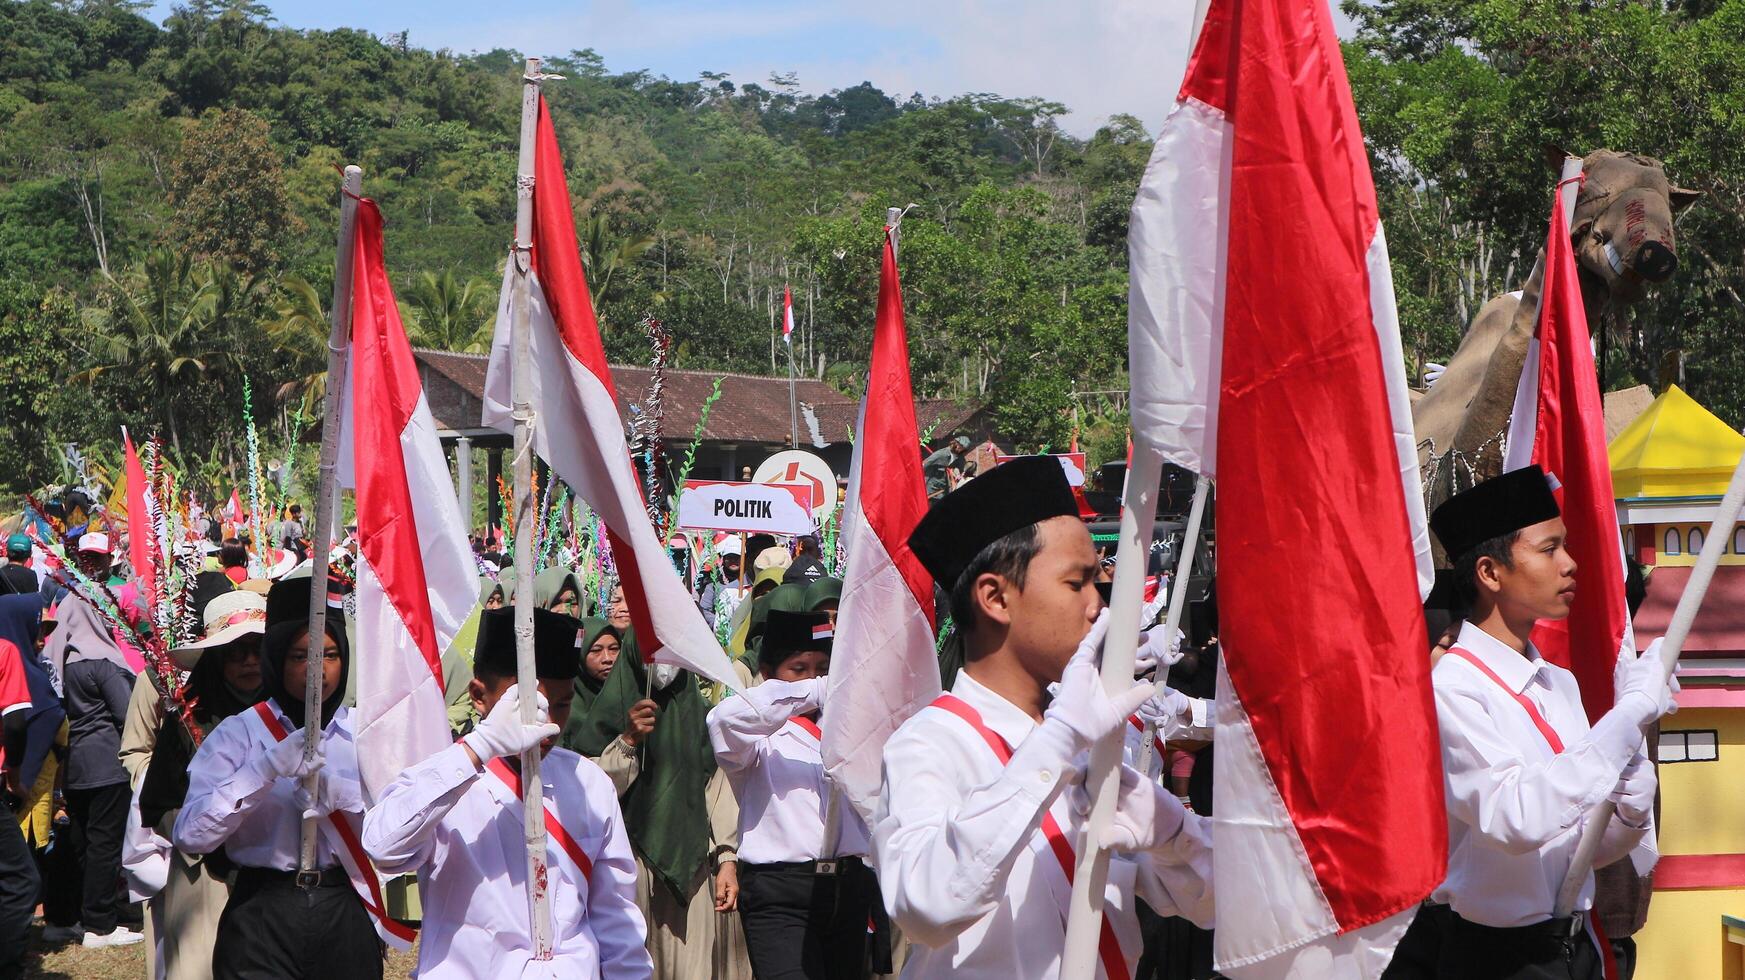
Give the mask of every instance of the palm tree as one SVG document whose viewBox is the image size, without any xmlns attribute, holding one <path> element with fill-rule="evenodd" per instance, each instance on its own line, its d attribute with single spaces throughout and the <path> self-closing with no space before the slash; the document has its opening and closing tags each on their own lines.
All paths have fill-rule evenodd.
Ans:
<svg viewBox="0 0 1745 980">
<path fill-rule="evenodd" d="M 472 353 L 483 352 L 489 339 L 485 331 L 495 311 L 497 295 L 486 279 L 473 278 L 461 283 L 450 269 L 438 274 L 423 272 L 407 294 L 409 336 L 414 345 L 441 350 Z"/>
<path fill-rule="evenodd" d="M 590 298 L 597 314 L 616 271 L 631 265 L 654 247 L 656 239 L 649 235 L 621 238 L 612 238 L 606 214 L 596 213 L 584 218 L 578 230 L 582 255 L 590 287 Z"/>
<path fill-rule="evenodd" d="M 278 349 L 292 356 L 300 371 L 307 372 L 279 385 L 275 395 L 283 403 L 299 396 L 318 402 L 324 397 L 327 361 L 327 342 L 331 333 L 328 313 L 318 292 L 306 279 L 289 274 L 281 280 L 274 304 L 274 318 L 265 323 L 266 330 Z"/>
<path fill-rule="evenodd" d="M 73 379 L 87 383 L 106 370 L 123 369 L 139 377 L 161 395 L 155 400 L 174 447 L 180 452 L 177 407 L 181 392 L 224 360 L 240 369 L 237 357 L 225 342 L 237 314 L 259 288 L 258 281 L 227 269 L 195 265 L 188 256 L 157 248 L 105 290 L 106 304 L 81 309 L 81 318 L 91 335 L 92 366 Z"/>
</svg>

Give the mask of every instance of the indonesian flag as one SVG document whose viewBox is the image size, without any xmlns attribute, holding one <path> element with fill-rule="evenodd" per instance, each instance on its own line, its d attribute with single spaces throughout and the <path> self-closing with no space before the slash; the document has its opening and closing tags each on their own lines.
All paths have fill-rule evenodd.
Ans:
<svg viewBox="0 0 1745 980">
<path fill-rule="evenodd" d="M 157 541 L 146 500 L 147 478 L 127 429 L 123 427 L 124 446 L 125 492 L 129 558 L 134 578 L 142 594 L 149 599 L 156 596 L 154 564 L 152 560 L 152 550 Z"/>
<path fill-rule="evenodd" d="M 831 659 L 829 709 L 823 717 L 821 754 L 830 778 L 870 827 L 882 781 L 882 751 L 885 742 L 902 722 L 938 697 L 941 685 L 934 640 L 933 581 L 906 543 L 910 534 L 927 510 L 900 284 L 895 255 L 887 227 L 868 382 L 851 463 L 849 487 L 840 526 L 847 560 Z"/>
<path fill-rule="evenodd" d="M 1597 373 L 1564 207 L 1554 197 L 1544 261 L 1538 332 L 1529 349 L 1510 426 L 1506 470 L 1537 463 L 1552 479 L 1568 535 L 1567 548 L 1579 567 L 1580 583 L 1569 618 L 1558 622 L 1541 621 L 1534 629 L 1530 640 L 1548 661 L 1569 669 L 1577 676 L 1589 721 L 1595 721 L 1613 705 L 1613 671 L 1624 644 L 1635 645 L 1629 627 L 1623 563 Z"/>
<path fill-rule="evenodd" d="M 1130 333 L 1135 438 L 1144 450 L 1215 479 L 1219 519 L 1218 582 L 1224 650 L 1218 687 L 1215 830 L 1216 868 L 1217 968 L 1234 977 L 1378 977 L 1423 898 L 1446 876 L 1446 814 L 1421 599 L 1430 584 L 1429 552 L 1388 259 L 1364 147 L 1326 0 L 1213 0 L 1173 110 L 1159 135 L 1132 213 Z"/>
<path fill-rule="evenodd" d="M 239 526 L 246 522 L 247 516 L 242 505 L 238 489 L 233 486 L 232 494 L 227 506 L 225 517 L 228 522 Z"/>
<path fill-rule="evenodd" d="M 529 316 L 531 376 L 530 402 L 536 413 L 533 428 L 533 450 L 602 519 L 637 637 L 647 659 L 679 666 L 735 688 L 739 686 L 727 657 L 672 564 L 649 519 L 616 404 L 615 393 L 577 246 L 571 205 L 549 109 L 541 97 L 536 136 Z M 511 337 L 514 262 L 506 267 L 485 388 L 483 424 L 512 433 Z"/>
<path fill-rule="evenodd" d="M 792 342 L 791 338 L 794 328 L 794 317 L 791 292 L 791 287 L 785 284 L 784 289 L 783 312 L 783 340 L 791 346 Z"/>
<path fill-rule="evenodd" d="M 341 479 L 356 492 L 359 551 L 356 568 L 357 759 L 365 794 L 372 802 L 404 770 L 451 744 L 440 658 L 477 602 L 477 573 L 446 462 L 383 260 L 382 215 L 372 200 L 359 201 L 355 234 L 352 334 Z"/>
</svg>

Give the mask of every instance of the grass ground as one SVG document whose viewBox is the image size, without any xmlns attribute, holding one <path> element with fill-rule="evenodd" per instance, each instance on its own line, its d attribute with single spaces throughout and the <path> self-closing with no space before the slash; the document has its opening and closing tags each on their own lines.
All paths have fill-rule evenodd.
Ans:
<svg viewBox="0 0 1745 980">
<path fill-rule="evenodd" d="M 77 944 L 46 946 L 41 939 L 41 925 L 32 926 L 24 973 L 26 980 L 141 980 L 146 977 L 147 946 L 143 943 L 127 947 L 103 949 L 86 949 Z M 405 953 L 391 953 L 383 975 L 388 978 L 408 978 L 415 961 L 416 949 Z"/>
</svg>

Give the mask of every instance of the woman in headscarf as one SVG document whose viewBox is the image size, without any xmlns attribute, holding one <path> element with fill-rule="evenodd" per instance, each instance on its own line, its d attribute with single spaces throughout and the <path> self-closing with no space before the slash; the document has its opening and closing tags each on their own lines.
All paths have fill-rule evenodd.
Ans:
<svg viewBox="0 0 1745 980">
<path fill-rule="evenodd" d="M 42 888 L 25 902 L 28 907 L 41 900 L 45 922 L 44 937 L 47 942 L 81 938 L 76 923 L 78 912 L 78 865 L 75 850 L 62 835 L 62 847 L 52 854 L 49 849 L 55 809 L 54 789 L 59 772 L 58 748 L 64 747 L 66 735 L 65 711 L 38 650 L 43 602 L 39 594 L 0 596 L 0 644 L 16 647 L 32 705 L 26 712 L 22 758 L 7 760 L 8 767 L 16 772 L 23 799 L 15 813 L 24 843 L 32 853 Z"/>
<path fill-rule="evenodd" d="M 552 567 L 538 574 L 533 582 L 536 606 L 576 618 L 580 618 L 589 613 L 588 604 L 579 579 L 574 572 L 562 567 Z"/>
<path fill-rule="evenodd" d="M 120 876 L 122 848 L 131 796 L 128 774 L 119 760 L 121 737 L 135 676 L 114 639 L 93 606 L 71 594 L 57 608 L 58 625 L 44 649 L 53 675 L 60 678 L 69 727 L 67 758 L 62 785 L 70 817 L 84 841 L 81 908 L 82 944 L 90 948 L 141 943 L 144 934 L 119 926 L 120 899 L 116 884 Z"/>
<path fill-rule="evenodd" d="M 629 604 L 621 584 L 614 580 L 610 587 L 604 616 L 610 624 L 621 631 L 628 631 L 632 624 Z"/>
<path fill-rule="evenodd" d="M 622 633 L 602 618 L 582 619 L 580 646 L 583 652 L 570 719 L 563 737 L 565 746 L 582 743 L 588 739 L 584 732 L 605 732 L 616 728 L 616 735 L 589 758 L 601 767 L 612 780 L 617 792 L 622 796 L 640 772 L 637 747 L 654 729 L 658 708 L 652 699 L 639 699 L 621 716 L 617 715 L 623 706 L 611 697 L 602 702 L 601 695 L 623 650 Z"/>
<path fill-rule="evenodd" d="M 839 578 L 827 576 L 818 579 L 807 585 L 804 599 L 806 612 L 824 612 L 828 614 L 830 626 L 834 626 L 843 588 L 843 581 Z"/>
<path fill-rule="evenodd" d="M 718 946 L 724 911 L 717 901 L 714 876 L 723 862 L 732 862 L 736 840 L 718 836 L 710 808 L 719 798 L 714 782 L 717 772 L 705 725 L 708 706 L 695 675 L 681 670 L 666 683 L 651 686 L 632 632 L 621 640 L 621 650 L 597 691 L 585 693 L 587 681 L 578 684 L 576 706 L 563 736 L 564 746 L 591 758 L 600 758 L 624 733 L 634 708 L 653 708 L 652 729 L 632 746 L 640 756 L 621 804 L 639 870 L 638 903 L 646 916 L 656 980 L 689 980 L 694 977 L 748 976 L 747 972 L 724 968 Z"/>
<path fill-rule="evenodd" d="M 339 616 L 329 616 L 322 644 L 311 644 L 306 621 L 270 622 L 261 645 L 266 700 L 221 722 L 202 743 L 188 768 L 189 789 L 173 829 L 173 844 L 186 852 L 205 855 L 223 848 L 237 869 L 230 900 L 219 922 L 213 956 L 213 976 L 219 980 L 253 980 L 264 977 L 380 980 L 384 969 L 377 929 L 340 861 L 339 849 L 347 846 L 326 818 L 336 816 L 356 832 L 364 809 L 349 711 L 342 706 L 350 655 Z M 314 765 L 304 762 L 304 678 L 311 667 L 321 670 L 320 750 Z M 297 883 L 301 817 L 310 813 L 320 818 L 313 882 Z M 310 772 L 320 773 L 315 793 L 306 792 L 299 781 Z"/>
<path fill-rule="evenodd" d="M 752 640 L 761 630 L 769 608 L 767 597 L 781 585 L 782 569 L 772 569 L 761 570 L 754 579 L 749 598 L 740 604 L 735 612 L 727 650 L 730 656 L 748 660 L 746 673 L 754 675 L 756 663 Z"/>
<path fill-rule="evenodd" d="M 496 579 L 486 576 L 480 576 L 480 607 L 487 610 L 503 607 L 506 600 L 504 586 Z"/>
<path fill-rule="evenodd" d="M 203 612 L 205 634 L 199 642 L 170 651 L 177 664 L 189 670 L 187 689 L 194 699 L 194 722 L 204 738 L 222 721 L 250 707 L 262 697 L 263 675 L 260 647 L 265 627 L 265 599 L 251 592 L 236 591 L 207 603 Z M 232 868 L 221 849 L 205 857 L 171 849 L 168 878 L 162 891 L 151 900 L 153 922 L 162 944 L 163 980 L 206 980 L 212 976 L 212 955 L 218 925 L 230 893 L 227 877 Z M 162 718 L 138 794 L 141 825 L 169 838 L 189 788 L 188 768 L 193 754 L 189 737 L 180 719 Z"/>
</svg>

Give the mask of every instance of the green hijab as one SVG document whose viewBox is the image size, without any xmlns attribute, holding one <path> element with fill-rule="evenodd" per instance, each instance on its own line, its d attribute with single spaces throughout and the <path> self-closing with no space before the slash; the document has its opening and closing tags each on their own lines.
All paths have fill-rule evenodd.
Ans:
<svg viewBox="0 0 1745 980">
<path fill-rule="evenodd" d="M 534 579 L 534 590 L 535 602 L 540 608 L 551 609 L 559 596 L 567 588 L 573 591 L 577 599 L 577 608 L 584 615 L 592 611 L 589 607 L 588 597 L 582 588 L 580 580 L 573 571 L 562 567 L 553 567 L 539 573 Z"/>
<path fill-rule="evenodd" d="M 621 634 L 604 619 L 592 617 L 582 618 L 581 640 L 579 646 L 583 659 L 578 665 L 574 700 L 564 736 L 567 742 L 572 731 L 577 732 L 590 728 L 595 722 L 590 713 L 599 700 L 599 696 L 610 677 L 610 670 L 607 678 L 597 680 L 587 671 L 585 662 L 588 650 L 603 634 L 608 633 L 622 640 Z M 621 727 L 624 719 L 619 719 L 618 723 Z M 620 657 L 625 656 L 621 649 Z"/>
<path fill-rule="evenodd" d="M 654 732 L 639 745 L 640 772 L 622 798 L 621 806 L 630 840 L 656 878 L 682 906 L 689 901 L 692 879 L 711 851 L 711 832 L 705 788 L 717 767 L 705 725 L 709 705 L 700 692 L 696 676 L 683 671 L 671 685 L 651 692 L 658 714 Z M 588 757 L 597 757 L 623 731 L 630 707 L 643 698 L 648 678 L 631 630 L 625 633 L 620 657 L 579 720 L 575 711 L 561 738 L 563 746 Z M 578 708 L 583 691 L 578 685 Z"/>
<path fill-rule="evenodd" d="M 843 589 L 843 581 L 839 578 L 826 576 L 818 579 L 806 586 L 804 611 L 815 612 L 824 601 L 840 601 Z"/>
<path fill-rule="evenodd" d="M 480 589 L 479 602 L 481 606 L 488 601 L 493 594 L 503 591 L 506 598 L 505 585 L 497 580 L 483 574 L 480 578 Z"/>
<path fill-rule="evenodd" d="M 806 602 L 807 586 L 799 583 L 785 583 L 752 601 L 752 610 L 749 616 L 743 653 L 737 658 L 757 674 L 757 656 L 768 617 L 771 611 L 804 612 L 809 608 Z"/>
</svg>

